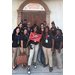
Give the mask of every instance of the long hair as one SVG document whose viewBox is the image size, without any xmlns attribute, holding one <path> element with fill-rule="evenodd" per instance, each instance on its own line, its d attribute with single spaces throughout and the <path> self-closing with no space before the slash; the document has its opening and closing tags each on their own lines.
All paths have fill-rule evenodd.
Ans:
<svg viewBox="0 0 75 75">
<path fill-rule="evenodd" d="M 21 21 L 18 25 L 18 28 L 21 23 L 22 25 L 21 31 L 22 29 L 23 31 L 23 25 Z"/>
<path fill-rule="evenodd" d="M 24 34 L 24 30 L 27 30 L 27 28 L 24 28 L 23 32 Z M 28 36 L 28 30 L 26 35 Z"/>
<path fill-rule="evenodd" d="M 43 25 L 45 24 L 41 23 L 40 26 L 41 29 L 41 25 L 45 26 Z"/>
<path fill-rule="evenodd" d="M 12 35 L 15 36 L 16 35 L 16 31 L 18 28 L 21 29 L 19 28 L 21 27 L 16 27 L 14 30 Z M 20 32 L 17 34 L 20 35 Z"/>
<path fill-rule="evenodd" d="M 46 34 L 45 30 L 46 30 L 47 27 L 48 29 L 48 35 L 49 33 L 49 27 L 47 25 L 44 29 L 44 34 Z"/>
</svg>

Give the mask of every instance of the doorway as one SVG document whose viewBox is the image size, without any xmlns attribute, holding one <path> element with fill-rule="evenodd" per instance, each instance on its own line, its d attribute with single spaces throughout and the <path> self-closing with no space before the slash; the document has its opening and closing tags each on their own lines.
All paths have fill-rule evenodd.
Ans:
<svg viewBox="0 0 75 75">
<path fill-rule="evenodd" d="M 27 19 L 27 22 L 30 22 L 32 26 L 35 24 L 39 26 L 41 22 L 46 20 L 46 12 L 44 11 L 24 11 L 20 14 L 22 15 L 21 18 L 22 22 L 24 19 Z"/>
<path fill-rule="evenodd" d="M 46 20 L 48 24 L 49 23 L 50 25 L 50 11 L 47 5 L 41 0 L 27 0 L 22 3 L 17 11 L 18 12 L 18 16 L 17 18 L 18 20 L 17 21 L 18 25 L 21 21 L 22 20 L 27 19 L 28 22 L 31 22 L 32 26 L 34 23 L 37 24 L 39 26 L 41 22 Z M 25 6 L 29 4 L 30 3 L 36 3 L 41 5 L 45 10 L 43 11 L 39 10 L 37 11 L 29 9 L 31 10 L 23 10 Z M 31 8 L 31 6 L 29 7 Z M 35 7 L 32 8 L 33 9 Z M 25 7 L 25 9 L 26 9 L 26 8 Z"/>
</svg>

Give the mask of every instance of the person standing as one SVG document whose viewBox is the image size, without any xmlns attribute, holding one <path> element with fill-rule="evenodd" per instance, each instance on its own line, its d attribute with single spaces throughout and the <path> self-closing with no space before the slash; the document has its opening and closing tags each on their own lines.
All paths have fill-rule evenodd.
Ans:
<svg viewBox="0 0 75 75">
<path fill-rule="evenodd" d="M 56 34 L 56 29 L 54 21 L 51 22 L 52 26 L 52 27 L 50 31 L 54 37 Z"/>
<path fill-rule="evenodd" d="M 32 30 L 30 22 L 28 22 L 27 25 L 28 36 L 30 36 L 30 33 L 34 30 Z"/>
<path fill-rule="evenodd" d="M 44 28 L 44 24 L 42 22 L 40 25 L 39 33 L 42 34 L 43 34 Z"/>
<path fill-rule="evenodd" d="M 23 26 L 21 22 L 20 23 L 18 26 L 20 27 L 20 35 L 23 35 Z"/>
<path fill-rule="evenodd" d="M 18 65 L 16 63 L 16 59 L 17 57 L 20 53 L 20 47 L 19 49 L 20 45 L 20 28 L 18 27 L 16 27 L 13 32 L 12 37 L 12 51 L 13 55 L 12 60 L 12 66 L 13 70 L 17 69 Z"/>
<path fill-rule="evenodd" d="M 54 39 L 52 34 L 50 33 L 49 32 L 49 27 L 47 25 L 44 29 L 44 34 L 42 36 L 42 46 L 45 57 L 45 64 L 42 66 L 44 67 L 48 66 L 48 58 L 49 60 L 49 70 L 51 73 L 53 69 L 52 64 L 52 53 L 54 49 Z"/>
<path fill-rule="evenodd" d="M 27 29 L 25 27 L 24 31 L 24 35 L 21 36 L 21 49 L 20 47 L 21 53 L 25 52 L 27 55 L 28 57 L 28 48 L 27 44 L 28 40 Z M 26 68 L 27 64 L 26 62 L 26 64 L 22 64 L 22 68 Z"/>
<path fill-rule="evenodd" d="M 39 32 L 39 26 L 36 24 L 35 24 L 31 27 L 34 32 L 34 27 L 37 27 L 37 32 Z"/>
<path fill-rule="evenodd" d="M 27 28 L 27 21 L 28 20 L 24 19 L 23 24 L 23 28 Z"/>
<path fill-rule="evenodd" d="M 28 67 L 27 71 L 28 69 L 28 74 L 32 73 L 31 72 L 30 68 L 32 61 L 34 55 L 33 66 L 36 70 L 36 65 L 37 57 L 39 46 L 39 42 L 34 41 L 30 40 L 31 41 L 30 46 L 30 52 L 29 56 L 30 54 L 28 61 Z M 33 31 L 35 33 L 37 33 L 37 26 L 34 26 Z M 37 35 L 36 34 L 36 36 L 37 36 Z M 36 37 L 36 39 L 37 39 L 37 38 Z"/>
<path fill-rule="evenodd" d="M 47 22 L 45 20 L 43 24 L 44 24 L 44 27 L 47 26 Z"/>
<path fill-rule="evenodd" d="M 44 55 L 41 43 L 41 41 L 40 39 L 39 47 L 38 60 L 40 63 L 44 64 L 44 60 L 42 59 L 44 59 Z M 43 35 L 44 29 L 44 24 L 42 23 L 41 22 L 40 27 L 39 34 Z"/>
<path fill-rule="evenodd" d="M 63 38 L 61 29 L 57 29 L 56 31 L 56 35 L 58 35 L 54 38 L 55 42 L 55 45 L 54 46 L 56 55 L 57 65 L 56 65 L 58 69 L 62 69 L 62 65 L 61 54 L 61 50 L 63 46 Z"/>
</svg>

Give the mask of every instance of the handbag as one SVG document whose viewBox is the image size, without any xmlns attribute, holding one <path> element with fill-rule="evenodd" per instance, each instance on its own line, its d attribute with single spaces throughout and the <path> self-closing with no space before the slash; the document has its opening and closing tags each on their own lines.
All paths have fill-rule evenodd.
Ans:
<svg viewBox="0 0 75 75">
<path fill-rule="evenodd" d="M 23 53 L 22 53 L 18 56 L 17 57 L 17 65 L 22 64 L 28 63 L 27 62 L 27 56 L 25 52 Z"/>
</svg>

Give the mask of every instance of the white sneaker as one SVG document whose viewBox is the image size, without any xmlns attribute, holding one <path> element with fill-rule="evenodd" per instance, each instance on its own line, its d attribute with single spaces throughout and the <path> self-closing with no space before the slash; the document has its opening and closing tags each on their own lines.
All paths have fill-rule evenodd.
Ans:
<svg viewBox="0 0 75 75">
<path fill-rule="evenodd" d="M 34 65 L 33 63 L 33 67 L 36 69 L 37 68 L 35 63 Z"/>
<path fill-rule="evenodd" d="M 31 73 L 30 68 L 27 68 L 28 72 L 29 75 Z"/>
</svg>

